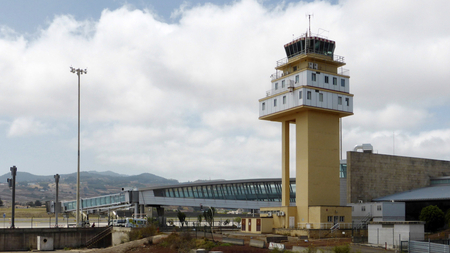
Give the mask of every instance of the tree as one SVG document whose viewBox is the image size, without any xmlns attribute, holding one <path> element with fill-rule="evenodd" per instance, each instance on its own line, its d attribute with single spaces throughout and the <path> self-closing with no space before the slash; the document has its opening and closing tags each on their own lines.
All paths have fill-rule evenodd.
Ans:
<svg viewBox="0 0 450 253">
<path fill-rule="evenodd" d="M 445 220 L 444 213 L 440 208 L 435 205 L 431 205 L 422 209 L 420 214 L 419 219 L 426 222 L 425 226 L 426 230 L 430 231 L 434 231 L 443 226 Z"/>
<path fill-rule="evenodd" d="M 242 217 L 235 217 L 233 221 L 235 222 L 239 225 L 240 224 L 242 219 L 240 218 Z"/>
<path fill-rule="evenodd" d="M 211 233 L 213 241 L 214 241 L 213 234 L 214 218 L 214 214 L 215 216 L 216 211 L 214 207 L 210 207 L 210 208 L 204 211 L 203 214 L 204 217 L 206 222 L 210 224 Z"/>
<path fill-rule="evenodd" d="M 183 228 L 183 226 L 186 218 L 186 214 L 182 212 L 179 210 L 177 214 L 177 216 Z"/>
<path fill-rule="evenodd" d="M 2 200 L 1 199 L 0 197 L 0 207 L 2 207 L 4 205 Z"/>
<path fill-rule="evenodd" d="M 445 216 L 445 220 L 446 224 L 450 227 L 450 210 L 449 208 L 446 212 Z"/>
<path fill-rule="evenodd" d="M 35 206 L 38 207 L 42 206 L 42 204 L 40 200 L 36 200 L 35 202 Z"/>
<path fill-rule="evenodd" d="M 203 218 L 202 214 L 199 214 L 197 218 L 198 224 L 198 226 L 201 226 L 202 218 Z"/>
</svg>

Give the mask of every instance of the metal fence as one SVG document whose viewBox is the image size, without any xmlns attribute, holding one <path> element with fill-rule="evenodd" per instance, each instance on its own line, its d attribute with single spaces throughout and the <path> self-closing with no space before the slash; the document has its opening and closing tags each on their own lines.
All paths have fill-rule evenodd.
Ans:
<svg viewBox="0 0 450 253">
<path fill-rule="evenodd" d="M 436 243 L 428 242 L 414 241 L 410 240 L 409 243 L 408 252 L 411 253 L 450 253 L 450 249 L 449 245 Z M 402 245 L 403 247 L 403 243 L 402 241 Z"/>
</svg>

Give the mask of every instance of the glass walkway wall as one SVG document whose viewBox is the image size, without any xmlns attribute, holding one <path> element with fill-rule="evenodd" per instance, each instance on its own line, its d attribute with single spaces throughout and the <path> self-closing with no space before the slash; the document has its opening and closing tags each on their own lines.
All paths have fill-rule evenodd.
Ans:
<svg viewBox="0 0 450 253">
<path fill-rule="evenodd" d="M 209 184 L 204 182 L 200 185 L 190 185 L 175 187 L 173 186 L 165 188 L 153 189 L 155 197 L 184 198 L 220 199 L 255 201 L 281 201 L 281 180 L 276 181 L 247 182 L 237 183 L 213 183 Z M 290 201 L 295 203 L 295 181 L 291 180 L 290 185 Z"/>
<path fill-rule="evenodd" d="M 110 206 L 114 205 L 127 204 L 127 202 L 126 193 L 121 192 L 121 193 L 102 196 L 90 198 L 85 198 L 81 199 L 81 209 L 91 208 L 95 208 L 99 207 L 100 208 L 104 206 Z M 71 201 L 63 202 L 62 204 L 64 207 L 64 211 L 76 211 L 76 200 Z"/>
</svg>

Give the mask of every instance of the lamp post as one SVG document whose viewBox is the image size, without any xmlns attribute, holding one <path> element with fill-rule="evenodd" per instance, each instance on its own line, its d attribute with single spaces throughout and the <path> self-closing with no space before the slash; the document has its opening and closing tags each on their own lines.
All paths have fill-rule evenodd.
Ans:
<svg viewBox="0 0 450 253">
<path fill-rule="evenodd" d="M 58 200 L 59 182 L 60 176 L 61 175 L 57 174 L 55 176 L 54 174 L 56 190 L 55 203 L 54 208 L 55 206 L 55 227 L 58 227 L 58 215 L 60 206 Z"/>
<path fill-rule="evenodd" d="M 10 167 L 10 169 L 12 178 L 11 181 L 7 181 L 10 183 L 11 183 L 12 191 L 12 212 L 11 227 L 9 228 L 14 229 L 15 227 L 15 184 L 16 180 L 17 168 L 16 166 L 14 166 Z"/>
<path fill-rule="evenodd" d="M 76 203 L 76 219 L 77 227 L 80 227 L 80 222 L 79 218 L 80 214 L 80 78 L 81 74 L 87 74 L 87 69 L 76 69 L 72 67 L 70 67 L 70 72 L 75 73 L 77 74 L 78 78 L 78 149 L 77 170 L 77 182 Z"/>
</svg>

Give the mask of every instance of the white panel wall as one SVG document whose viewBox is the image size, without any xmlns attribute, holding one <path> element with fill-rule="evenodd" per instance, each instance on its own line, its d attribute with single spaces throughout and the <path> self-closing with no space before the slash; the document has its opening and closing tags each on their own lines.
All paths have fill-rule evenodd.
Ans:
<svg viewBox="0 0 450 253">
<path fill-rule="evenodd" d="M 310 70 L 305 70 L 294 75 L 272 82 L 272 90 L 268 91 L 267 95 L 278 95 L 260 103 L 259 108 L 259 115 L 263 116 L 289 109 L 298 106 L 305 105 L 348 112 L 353 112 L 353 97 L 322 91 L 316 92 L 315 87 L 348 93 L 349 93 L 349 78 L 332 75 Z M 288 89 L 291 79 L 294 84 L 294 87 L 307 86 L 311 86 L 311 88 L 302 88 L 302 99 L 299 99 L 298 94 L 299 90 L 282 94 L 281 93 L 288 91 Z M 323 93 L 323 102 L 319 102 L 319 93 Z M 311 99 L 307 100 L 307 92 L 311 91 Z M 338 96 L 342 97 L 342 104 L 338 105 Z M 333 78 L 337 78 L 337 84 L 333 86 Z M 325 76 L 328 76 L 329 80 L 328 83 L 325 83 Z M 313 72 L 316 76 L 316 81 L 312 80 Z M 283 96 L 286 96 L 286 103 L 283 105 Z M 345 86 L 341 86 L 341 80 L 344 80 Z M 262 110 L 262 103 L 265 103 L 265 110 Z M 274 106 L 274 100 L 277 99 L 277 106 Z M 283 89 L 282 84 L 283 79 L 285 82 L 285 86 Z M 278 88 L 275 90 L 275 83 L 278 83 Z M 347 106 L 346 98 L 350 99 Z M 295 82 L 297 75 L 298 77 L 298 82 Z"/>
</svg>

